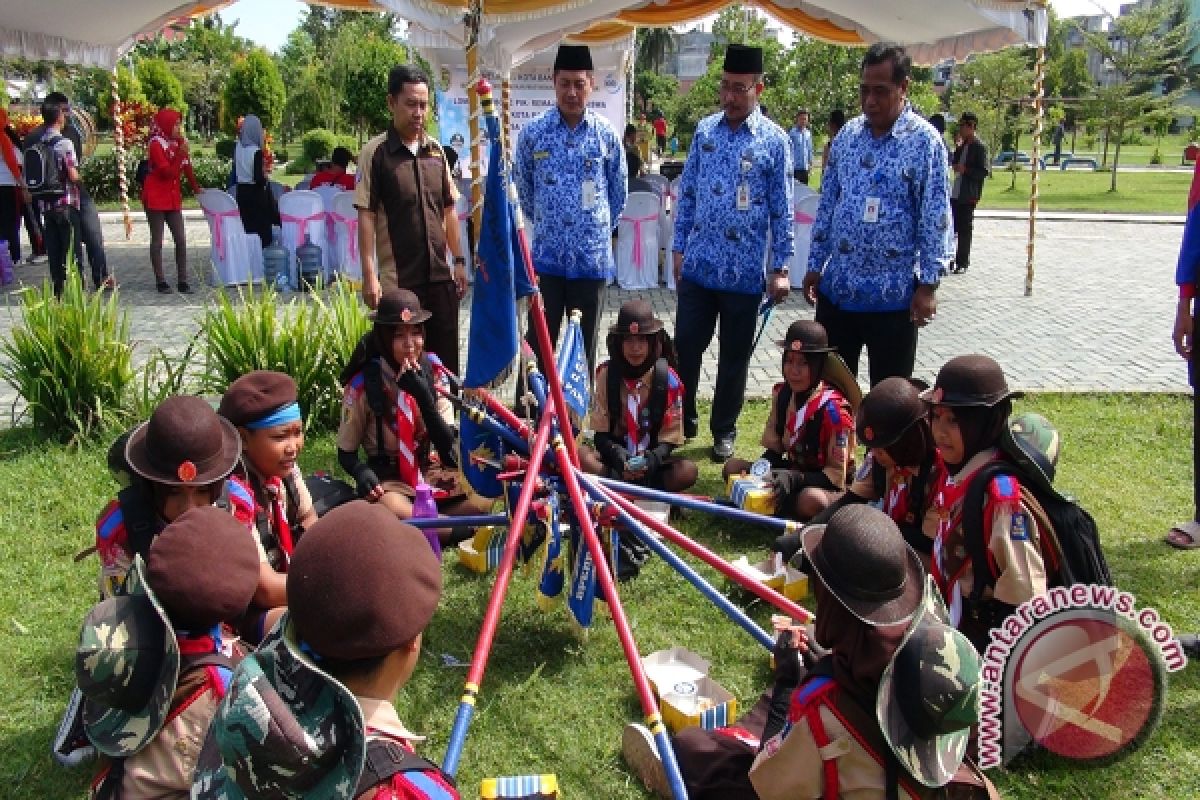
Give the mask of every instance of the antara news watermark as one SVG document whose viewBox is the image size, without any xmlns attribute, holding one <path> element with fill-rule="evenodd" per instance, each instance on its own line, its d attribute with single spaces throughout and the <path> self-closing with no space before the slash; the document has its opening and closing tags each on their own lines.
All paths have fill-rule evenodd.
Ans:
<svg viewBox="0 0 1200 800">
<path fill-rule="evenodd" d="M 1166 673 L 1182 670 L 1188 661 L 1171 628 L 1153 607 L 1138 608 L 1134 595 L 1111 586 L 1080 584 L 1055 588 L 1018 606 L 1001 626 L 993 629 L 982 659 L 978 764 L 985 769 L 1002 765 L 1033 742 L 1067 758 L 1085 761 L 1113 756 L 1136 748 L 1157 723 L 1165 702 Z"/>
</svg>

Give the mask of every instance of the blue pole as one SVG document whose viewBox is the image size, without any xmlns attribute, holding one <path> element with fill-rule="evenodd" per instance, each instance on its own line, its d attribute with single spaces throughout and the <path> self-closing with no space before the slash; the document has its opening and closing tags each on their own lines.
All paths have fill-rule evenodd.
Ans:
<svg viewBox="0 0 1200 800">
<path fill-rule="evenodd" d="M 509 522 L 507 515 L 498 514 L 496 515 L 482 515 L 457 517 L 451 516 L 441 516 L 433 518 L 413 519 L 403 520 L 408 524 L 419 529 L 432 528 L 473 527 L 480 527 L 492 525 L 505 525 Z"/>
<path fill-rule="evenodd" d="M 701 511 L 743 522 L 768 527 L 784 532 L 794 529 L 798 523 L 759 514 L 697 498 L 648 488 L 613 479 L 600 477 L 596 479 L 606 487 L 622 494 L 656 501 L 683 508 Z"/>
</svg>

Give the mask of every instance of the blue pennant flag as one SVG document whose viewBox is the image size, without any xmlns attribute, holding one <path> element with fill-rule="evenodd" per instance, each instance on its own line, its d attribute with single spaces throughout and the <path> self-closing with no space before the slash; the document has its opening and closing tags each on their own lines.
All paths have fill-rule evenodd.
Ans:
<svg viewBox="0 0 1200 800">
<path fill-rule="evenodd" d="M 556 366 L 561 380 L 565 403 L 576 416 L 578 421 L 585 419 L 590 407 L 590 372 L 581 327 L 578 319 L 572 314 L 556 359 Z"/>
<path fill-rule="evenodd" d="M 484 119 L 491 145 L 477 252 L 480 261 L 474 282 L 469 335 L 467 367 L 463 383 L 466 388 L 495 387 L 504 382 L 516 362 L 519 350 L 517 299 L 532 292 L 524 264 L 513 208 L 508 194 L 509 176 L 504 158 L 499 122 L 488 98 Z"/>
<path fill-rule="evenodd" d="M 551 493 L 546 506 L 546 523 L 548 530 L 544 547 L 542 573 L 537 590 L 537 605 L 543 610 L 548 610 L 558 603 L 562 594 L 565 579 L 564 572 L 567 559 L 563 544 L 559 518 L 559 509 L 558 496 Z"/>
<path fill-rule="evenodd" d="M 471 419 L 465 408 L 460 414 L 460 435 L 459 440 L 461 472 L 471 487 L 482 497 L 493 498 L 499 497 L 503 491 L 503 484 L 498 477 L 505 452 L 505 446 L 500 436 L 487 430 L 483 425 Z"/>
</svg>

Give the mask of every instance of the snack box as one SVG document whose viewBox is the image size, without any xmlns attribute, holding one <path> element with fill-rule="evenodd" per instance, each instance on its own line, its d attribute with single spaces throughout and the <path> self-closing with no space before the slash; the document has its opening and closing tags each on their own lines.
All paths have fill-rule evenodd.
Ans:
<svg viewBox="0 0 1200 800">
<path fill-rule="evenodd" d="M 555 773 L 538 775 L 514 776 L 484 779 L 481 784 L 480 794 L 481 800 L 556 800 L 560 797 Z"/>
<path fill-rule="evenodd" d="M 644 657 L 642 661 L 647 677 L 660 701 L 660 709 L 663 719 L 669 730 L 676 733 L 684 728 L 695 726 L 711 729 L 732 724 L 736 717 L 737 709 L 736 698 L 727 690 L 708 676 L 710 665 L 706 659 L 685 648 L 673 647 Z"/>
<path fill-rule="evenodd" d="M 754 564 L 749 563 L 747 556 L 742 556 L 730 563 L 732 567 L 775 590 L 780 591 L 785 587 L 787 576 L 787 571 L 782 562 L 782 556 L 778 554 L 773 554 L 765 560 Z"/>
<path fill-rule="evenodd" d="M 501 559 L 508 527 L 496 526 L 485 526 L 477 529 L 472 539 L 461 542 L 458 546 L 459 562 L 476 573 L 485 574 L 497 567 Z"/>
<path fill-rule="evenodd" d="M 789 599 L 796 602 L 807 599 L 810 593 L 809 580 L 807 574 L 788 565 L 785 570 L 785 576 L 783 584 L 782 593 Z"/>
<path fill-rule="evenodd" d="M 776 504 L 776 496 L 774 490 L 768 486 L 763 479 L 748 475 L 730 475 L 727 480 L 726 491 L 733 504 L 744 510 L 765 515 L 774 515 Z"/>
</svg>

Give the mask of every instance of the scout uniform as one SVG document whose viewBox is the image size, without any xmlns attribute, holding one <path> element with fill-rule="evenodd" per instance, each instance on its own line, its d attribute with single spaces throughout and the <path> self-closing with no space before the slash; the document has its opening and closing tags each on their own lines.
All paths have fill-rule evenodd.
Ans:
<svg viewBox="0 0 1200 800">
<path fill-rule="evenodd" d="M 458 798 L 454 785 L 434 764 L 414 756 L 413 744 L 421 739 L 399 721 L 394 706 L 387 700 L 355 697 L 334 675 L 339 665 L 392 656 L 402 649 L 408 658 L 419 658 L 419 649 L 409 650 L 436 611 L 441 589 L 441 570 L 423 535 L 378 506 L 356 500 L 330 511 L 308 531 L 296 550 L 288 580 L 289 612 L 263 646 L 240 665 L 214 719 L 195 774 L 193 797 L 201 799 L 258 797 L 293 798 Z"/>
<path fill-rule="evenodd" d="M 208 507 L 188 510 L 154 539 L 146 559 L 137 554 L 122 595 L 106 599 L 93 608 L 84 624 L 76 654 L 76 675 L 84 697 L 83 722 L 88 738 L 106 758 L 91 788 L 93 798 L 189 798 L 196 760 L 207 729 L 232 675 L 233 660 L 224 654 L 219 623 L 247 606 L 257 585 L 258 557 L 242 526 L 219 509 Z M 221 554 L 220 569 L 210 569 L 213 552 Z"/>
<path fill-rule="evenodd" d="M 982 532 L 996 580 L 994 586 L 986 588 L 977 603 L 972 597 L 974 581 L 971 559 L 964 539 L 963 504 L 974 475 L 987 463 L 1002 457 L 996 442 L 985 443 L 985 448 L 969 456 L 954 474 L 945 473 L 937 488 L 934 503 L 938 526 L 933 548 L 932 573 L 947 602 L 952 623 L 968 633 L 977 646 L 987 642 L 987 630 L 1001 622 L 1013 608 L 1047 590 L 1047 577 L 1034 518 L 1020 499 L 1020 486 L 1015 476 L 999 475 L 989 482 L 984 500 Z M 932 404 L 954 407 L 989 407 L 1007 416 L 1006 406 L 995 408 L 1020 393 L 1009 391 L 1000 365 L 986 356 L 970 355 L 953 358 L 940 369 L 934 387 L 922 393 L 921 398 Z"/>
<path fill-rule="evenodd" d="M 342 418 L 336 440 L 339 453 L 357 454 L 360 447 L 366 450 L 368 460 L 348 470 L 358 484 L 360 495 L 370 488 L 361 478 L 368 477 L 381 482 L 386 490 L 414 497 L 416 485 L 423 480 L 432 487 L 439 504 L 459 500 L 467 493 L 460 481 L 457 463 L 444 463 L 453 456 L 453 447 L 434 446 L 432 426 L 437 425 L 440 433 L 452 439 L 455 417 L 452 403 L 437 389 L 450 390 L 450 377 L 438 357 L 428 352 L 421 354 L 426 366 L 423 377 L 409 374 L 398 379 L 390 360 L 392 327 L 401 324 L 419 325 L 431 318 L 431 312 L 422 309 L 416 296 L 406 289 L 386 290 L 374 315 L 374 328 L 364 341 L 373 341 L 375 352 L 361 359 L 368 364 L 346 375 Z M 427 403 L 440 419 L 432 420 L 424 416 L 417 395 L 400 387 L 410 380 L 433 383 L 424 387 L 428 394 Z M 388 410 L 381 419 L 372 409 L 370 369 L 377 369 L 382 390 L 381 400 Z"/>
</svg>

